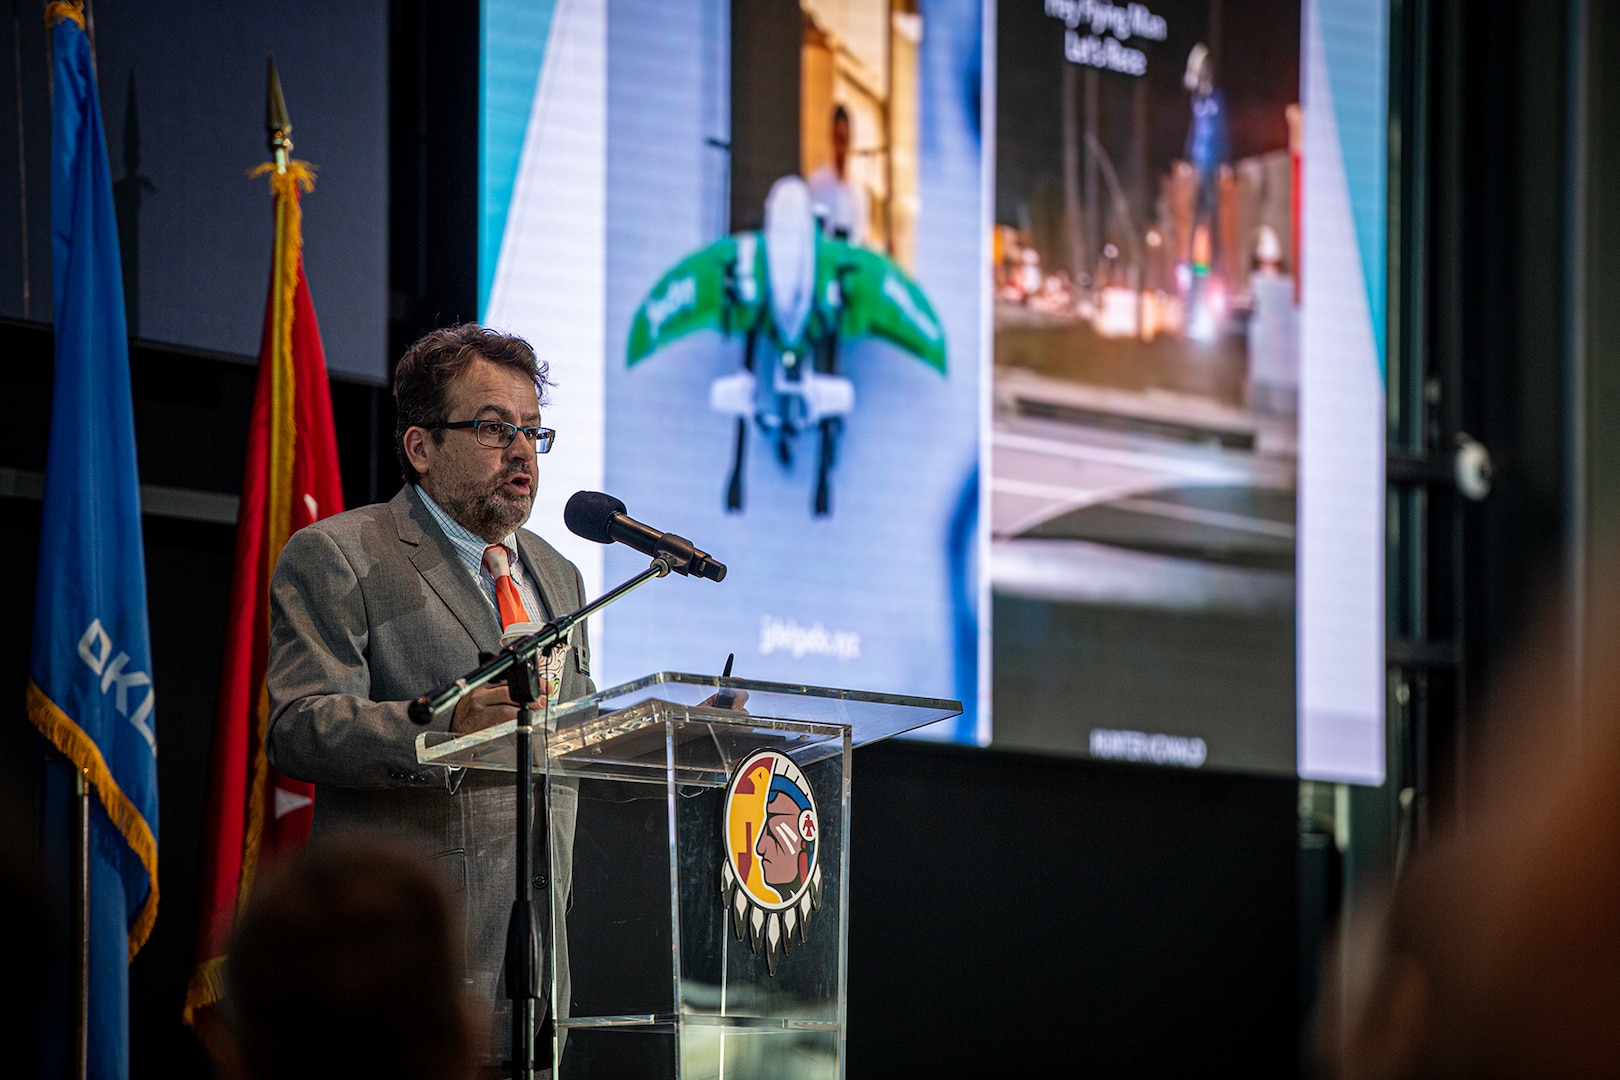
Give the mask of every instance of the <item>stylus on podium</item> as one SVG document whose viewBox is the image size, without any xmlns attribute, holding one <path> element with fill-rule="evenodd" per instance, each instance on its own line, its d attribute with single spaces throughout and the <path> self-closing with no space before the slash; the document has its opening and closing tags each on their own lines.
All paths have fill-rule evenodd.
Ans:
<svg viewBox="0 0 1620 1080">
<path fill-rule="evenodd" d="M 727 689 L 721 689 L 712 697 L 712 703 L 715 708 L 728 709 L 733 706 L 736 696 L 734 691 Z M 720 678 L 725 679 L 730 677 L 735 657 L 735 653 L 729 653 Z"/>
</svg>

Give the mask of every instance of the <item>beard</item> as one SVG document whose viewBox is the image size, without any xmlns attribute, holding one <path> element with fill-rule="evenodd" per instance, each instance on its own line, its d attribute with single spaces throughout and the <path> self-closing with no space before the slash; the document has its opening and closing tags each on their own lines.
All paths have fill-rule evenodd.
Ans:
<svg viewBox="0 0 1620 1080">
<path fill-rule="evenodd" d="M 444 487 L 442 491 L 430 493 L 447 513 L 470 532 L 490 543 L 498 542 L 529 519 L 534 499 L 535 479 L 533 468 L 517 466 L 506 469 L 493 480 L 460 479 Z M 531 481 L 527 495 L 518 496 L 507 492 L 504 486 L 507 480 L 516 475 L 528 475 Z"/>
</svg>

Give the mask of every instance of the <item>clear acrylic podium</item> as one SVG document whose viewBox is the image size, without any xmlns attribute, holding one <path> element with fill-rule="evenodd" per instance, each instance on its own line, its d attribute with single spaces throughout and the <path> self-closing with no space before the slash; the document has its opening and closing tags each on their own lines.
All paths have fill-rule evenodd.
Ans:
<svg viewBox="0 0 1620 1080">
<path fill-rule="evenodd" d="M 572 856 L 572 897 L 551 890 L 552 941 L 567 941 L 552 972 L 551 1000 L 568 1002 L 535 1056 L 551 1058 L 555 1077 L 834 1078 L 843 1076 L 846 1012 L 848 851 L 852 749 L 959 714 L 962 706 L 954 701 L 661 672 L 553 708 L 533 741 L 534 769 L 550 774 L 550 880 L 570 880 L 557 861 Z M 516 772 L 515 722 L 465 736 L 425 733 L 417 741 L 422 763 Z M 577 784 L 578 812 L 570 845 L 564 822 Z"/>
</svg>

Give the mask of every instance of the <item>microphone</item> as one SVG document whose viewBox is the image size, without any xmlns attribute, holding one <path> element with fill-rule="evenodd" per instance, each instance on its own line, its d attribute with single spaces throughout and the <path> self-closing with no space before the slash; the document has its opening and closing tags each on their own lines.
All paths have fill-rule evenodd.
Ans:
<svg viewBox="0 0 1620 1080">
<path fill-rule="evenodd" d="M 672 533 L 663 533 L 628 516 L 625 505 L 621 500 L 601 492 L 579 491 L 569 498 L 564 510 L 564 521 L 569 530 L 581 537 L 600 544 L 622 543 L 650 557 L 670 560 L 673 570 L 684 576 L 694 574 L 718 582 L 725 577 L 726 567 L 706 553 L 695 548 L 691 541 Z"/>
</svg>

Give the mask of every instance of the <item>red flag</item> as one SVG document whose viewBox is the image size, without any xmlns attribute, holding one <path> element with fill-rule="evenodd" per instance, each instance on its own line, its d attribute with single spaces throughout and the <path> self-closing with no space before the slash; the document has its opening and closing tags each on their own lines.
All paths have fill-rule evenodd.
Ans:
<svg viewBox="0 0 1620 1080">
<path fill-rule="evenodd" d="M 274 206 L 275 243 L 240 507 L 225 654 L 221 674 L 201 868 L 197 960 L 187 992 L 183 1019 L 200 1030 L 198 1011 L 218 1001 L 222 994 L 222 963 L 238 906 L 250 892 L 257 870 L 279 853 L 302 846 L 310 829 L 313 787 L 277 774 L 263 751 L 269 712 L 265 678 L 268 651 L 270 575 L 290 532 L 342 509 L 342 497 L 324 352 L 302 261 L 300 189 L 313 190 L 312 166 L 277 155 L 281 164 L 261 166 L 255 173 L 270 172 Z"/>
</svg>

